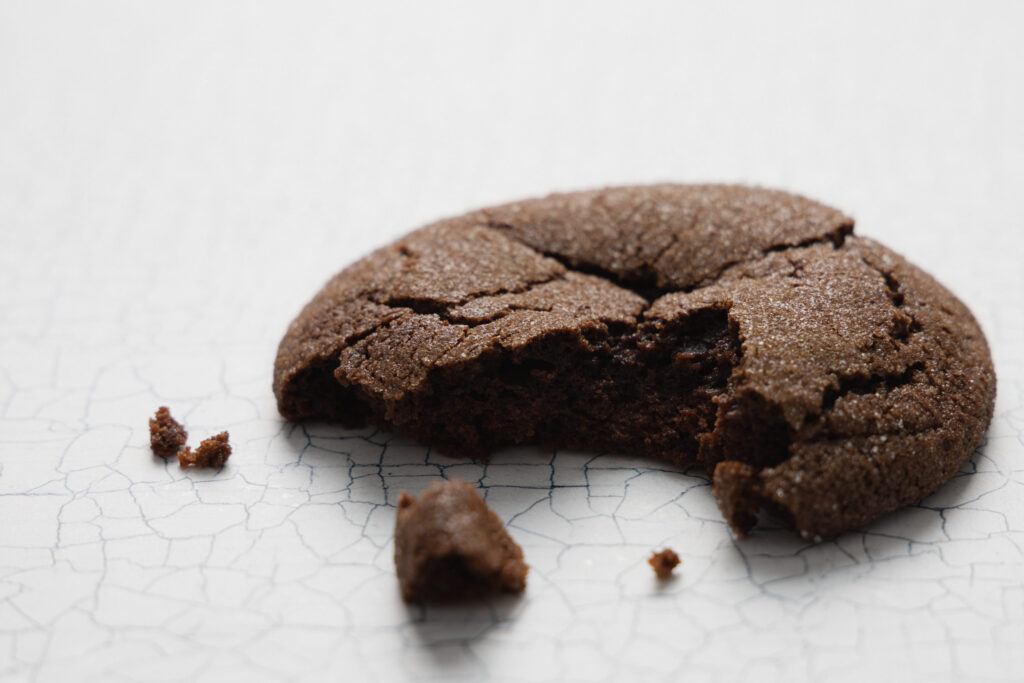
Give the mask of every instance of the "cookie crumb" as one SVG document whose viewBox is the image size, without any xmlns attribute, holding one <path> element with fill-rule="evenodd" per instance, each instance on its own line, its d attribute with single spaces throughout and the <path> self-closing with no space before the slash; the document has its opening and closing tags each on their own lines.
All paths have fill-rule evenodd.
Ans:
<svg viewBox="0 0 1024 683">
<path fill-rule="evenodd" d="M 184 468 L 191 467 L 203 467 L 218 468 L 222 466 L 229 457 L 232 451 L 229 441 L 229 433 L 226 431 L 204 440 L 194 452 L 189 446 L 178 454 L 180 467 Z"/>
<path fill-rule="evenodd" d="M 664 580 L 671 578 L 674 568 L 680 564 L 680 559 L 676 553 L 670 548 L 666 548 L 656 552 L 653 552 L 648 560 L 658 578 Z"/>
<path fill-rule="evenodd" d="M 525 589 L 528 567 L 524 562 L 522 550 L 509 535 L 501 519 L 489 508 L 471 484 L 456 479 L 432 485 L 416 499 L 403 491 L 398 502 L 395 530 L 395 564 L 403 599 L 408 602 L 457 600 L 470 599 L 503 592 L 520 593 Z"/>
<path fill-rule="evenodd" d="M 187 438 L 187 430 L 171 416 L 168 406 L 160 406 L 156 412 L 155 417 L 149 419 L 150 442 L 152 451 L 157 455 L 166 456 L 174 455 L 185 445 Z"/>
</svg>

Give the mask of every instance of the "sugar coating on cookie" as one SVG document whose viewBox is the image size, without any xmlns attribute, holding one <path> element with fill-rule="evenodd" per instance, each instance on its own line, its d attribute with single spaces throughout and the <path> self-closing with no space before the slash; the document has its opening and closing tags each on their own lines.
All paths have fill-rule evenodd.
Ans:
<svg viewBox="0 0 1024 683">
<path fill-rule="evenodd" d="M 783 518 L 807 539 L 831 536 L 921 499 L 950 478 L 980 443 L 992 413 L 996 382 L 985 338 L 967 308 L 934 280 L 891 250 L 853 234 L 853 221 L 830 207 L 784 192 L 722 185 L 656 185 L 562 194 L 485 209 L 427 226 L 362 259 L 335 276 L 293 321 L 279 347 L 273 382 L 279 409 L 288 419 L 321 419 L 399 429 L 451 455 L 481 456 L 508 444 L 528 443 L 662 457 L 683 466 L 700 465 L 712 474 L 715 494 L 724 517 L 739 534 L 750 530 L 763 510 Z"/>
</svg>

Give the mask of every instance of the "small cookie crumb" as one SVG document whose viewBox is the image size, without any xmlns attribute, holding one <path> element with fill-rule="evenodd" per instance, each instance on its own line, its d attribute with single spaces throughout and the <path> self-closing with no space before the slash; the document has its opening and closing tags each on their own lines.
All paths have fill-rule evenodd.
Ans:
<svg viewBox="0 0 1024 683">
<path fill-rule="evenodd" d="M 169 456 L 176 454 L 187 441 L 187 430 L 171 416 L 168 407 L 162 405 L 156 412 L 155 417 L 149 419 L 150 441 L 152 450 L 156 455 Z"/>
<path fill-rule="evenodd" d="M 228 442 L 229 433 L 225 431 L 213 437 L 203 440 L 198 448 L 194 451 L 188 446 L 178 454 L 180 467 L 184 468 L 191 467 L 204 467 L 217 468 L 221 467 L 231 454 L 232 449 Z"/>
<path fill-rule="evenodd" d="M 667 548 L 653 553 L 648 560 L 658 578 L 662 580 L 669 579 L 672 575 L 674 568 L 680 564 L 680 559 L 676 553 L 670 548 Z"/>
</svg>

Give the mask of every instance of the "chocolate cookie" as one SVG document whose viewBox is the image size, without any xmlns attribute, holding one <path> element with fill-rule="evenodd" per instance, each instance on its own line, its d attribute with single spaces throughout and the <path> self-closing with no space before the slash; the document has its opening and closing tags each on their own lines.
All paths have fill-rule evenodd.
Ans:
<svg viewBox="0 0 1024 683">
<path fill-rule="evenodd" d="M 922 498 L 950 478 L 977 447 L 992 415 L 995 380 L 986 341 L 968 309 L 933 279 L 885 247 L 852 234 L 853 220 L 822 204 L 781 192 L 732 186 L 660 185 L 563 194 L 487 209 L 427 226 L 364 258 L 332 279 L 291 325 L 279 348 L 273 385 L 283 416 L 398 427 L 445 452 L 478 457 L 506 444 L 527 442 L 655 456 L 712 471 L 716 497 L 727 520 L 741 534 L 753 525 L 761 508 L 783 515 L 806 539 L 833 535 Z"/>
</svg>

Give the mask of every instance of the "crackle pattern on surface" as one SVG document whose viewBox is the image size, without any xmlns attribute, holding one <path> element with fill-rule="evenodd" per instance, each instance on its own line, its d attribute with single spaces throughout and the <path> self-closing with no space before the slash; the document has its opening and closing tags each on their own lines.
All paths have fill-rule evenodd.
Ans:
<svg viewBox="0 0 1024 683">
<path fill-rule="evenodd" d="M 98 285 L 88 289 L 113 297 L 102 307 L 62 281 L 31 302 L 4 295 L 4 314 L 19 324 L 4 331 L 0 496 L 0 658 L 4 672 L 25 680 L 215 680 L 226 674 L 258 680 L 310 680 L 336 673 L 362 678 L 603 680 L 608 676 L 671 677 L 685 673 L 715 681 L 741 674 L 767 680 L 800 676 L 841 681 L 837 666 L 871 656 L 920 675 L 948 671 L 1006 675 L 1022 666 L 1024 539 L 1022 382 L 1005 378 L 997 415 L 984 447 L 953 481 L 927 500 L 865 530 L 816 545 L 798 541 L 785 529 L 769 526 L 742 543 L 733 541 L 715 505 L 706 476 L 653 461 L 590 453 L 511 450 L 481 464 L 441 456 L 398 435 L 287 423 L 277 416 L 269 384 L 273 342 L 253 342 L 244 334 L 260 327 L 215 299 L 206 312 L 190 306 L 204 297 L 201 287 L 178 287 L 184 304 L 181 316 L 147 317 L 146 306 Z M 405 607 L 400 600 L 392 560 L 393 515 L 400 491 L 418 492 L 442 476 L 475 482 L 520 544 L 532 569 L 527 594 L 471 607 Z M 229 428 L 236 453 L 221 471 L 185 471 L 149 451 L 147 420 L 154 406 L 166 403 L 194 434 Z M 683 559 L 675 581 L 659 586 L 645 562 L 652 548 L 674 547 Z M 196 326 L 216 334 L 195 342 Z"/>
<path fill-rule="evenodd" d="M 732 681 L 1017 680 L 1024 669 L 1024 449 L 1024 205 L 1019 201 L 1024 169 L 1024 42 L 1017 40 L 1023 7 L 950 3 L 932 13 L 899 1 L 844 10 L 833 3 L 750 5 L 742 11 L 666 2 L 652 16 L 631 15 L 638 33 L 625 51 L 622 4 L 484 7 L 472 2 L 447 15 L 433 3 L 367 4 L 356 21 L 342 3 L 120 3 L 0 3 L 0 679 L 27 682 L 414 680 L 667 680 Z M 505 451 L 486 464 L 444 458 L 397 435 L 286 423 L 277 414 L 269 384 L 277 342 L 297 310 L 339 266 L 434 218 L 558 189 L 661 180 L 754 182 L 807 193 L 856 216 L 859 234 L 883 241 L 934 275 L 970 306 L 989 339 L 999 380 L 995 417 L 981 449 L 953 480 L 928 499 L 867 528 L 815 546 L 769 525 L 737 544 L 726 529 L 703 476 L 656 462 L 596 453 Z M 531 567 L 526 594 L 473 607 L 407 608 L 400 599 L 391 556 L 394 506 L 402 488 L 416 494 L 441 476 L 475 481 L 522 548 Z M 165 404 L 196 439 L 229 429 L 234 453 L 221 471 L 187 471 L 149 452 L 147 419 Z M 651 551 L 667 545 L 682 556 L 673 581 L 660 586 L 646 562 Z"/>
</svg>

